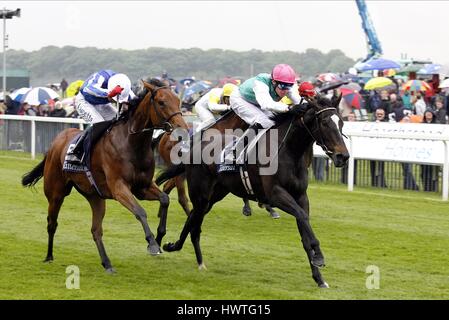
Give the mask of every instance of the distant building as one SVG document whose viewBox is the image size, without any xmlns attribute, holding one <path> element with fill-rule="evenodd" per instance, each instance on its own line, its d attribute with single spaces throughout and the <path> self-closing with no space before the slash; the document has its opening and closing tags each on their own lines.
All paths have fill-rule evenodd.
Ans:
<svg viewBox="0 0 449 320">
<path fill-rule="evenodd" d="M 8 91 L 12 91 L 10 90 L 15 89 L 23 87 L 30 87 L 30 74 L 29 70 L 23 69 L 6 69 L 6 90 Z M 2 86 L 3 82 L 3 72 L 0 68 L 0 86 Z"/>
</svg>

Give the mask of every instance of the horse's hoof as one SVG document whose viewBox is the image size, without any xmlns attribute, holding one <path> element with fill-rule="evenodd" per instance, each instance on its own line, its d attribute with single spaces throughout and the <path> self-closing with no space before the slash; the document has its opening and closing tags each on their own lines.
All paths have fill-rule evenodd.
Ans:
<svg viewBox="0 0 449 320">
<path fill-rule="evenodd" d="M 319 284 L 319 288 L 329 288 L 329 286 L 326 282 L 322 282 L 324 283 Z"/>
<path fill-rule="evenodd" d="M 162 252 L 159 246 L 160 245 L 155 244 L 153 245 L 149 245 L 147 249 L 150 255 L 157 256 L 155 255 L 160 255 Z"/>
<path fill-rule="evenodd" d="M 247 216 L 251 216 L 251 213 L 252 215 L 251 209 L 249 209 L 243 208 L 242 213 L 243 215 Z"/>
<path fill-rule="evenodd" d="M 201 263 L 198 267 L 198 268 L 200 271 L 203 270 L 207 270 L 207 268 L 205 264 L 203 263 Z"/>
<path fill-rule="evenodd" d="M 106 268 L 105 271 L 107 274 L 115 274 L 116 272 L 116 270 L 112 267 L 108 267 L 110 268 Z"/>
<path fill-rule="evenodd" d="M 277 212 L 274 212 L 270 213 L 271 218 L 275 219 L 279 219 L 280 217 L 280 216 Z"/>
<path fill-rule="evenodd" d="M 165 245 L 164 243 L 163 250 L 166 251 L 170 252 L 175 251 L 175 244 L 173 243 L 166 243 Z"/>
</svg>

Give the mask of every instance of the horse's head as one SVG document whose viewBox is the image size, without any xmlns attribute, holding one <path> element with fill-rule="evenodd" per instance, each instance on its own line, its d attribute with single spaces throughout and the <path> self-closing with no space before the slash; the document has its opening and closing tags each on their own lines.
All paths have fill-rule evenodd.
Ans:
<svg viewBox="0 0 449 320">
<path fill-rule="evenodd" d="M 310 98 L 306 98 L 309 105 L 308 110 L 300 117 L 302 126 L 306 129 L 313 139 L 333 161 L 336 167 L 340 167 L 344 166 L 349 158 L 349 153 L 344 141 L 342 132 L 343 122 L 341 117 L 338 112 L 338 106 L 341 99 L 341 95 L 338 97 L 331 100 L 321 95 Z"/>
<path fill-rule="evenodd" d="M 180 99 L 174 94 L 169 86 L 165 86 L 162 82 L 156 79 L 151 79 L 148 81 L 141 80 L 142 82 L 138 89 L 137 96 L 141 99 L 138 104 L 135 113 L 136 122 L 133 126 L 133 131 L 137 132 L 149 128 L 153 128 L 162 129 L 169 132 L 176 128 L 181 128 L 188 129 L 188 127 L 182 116 L 180 109 Z"/>
</svg>

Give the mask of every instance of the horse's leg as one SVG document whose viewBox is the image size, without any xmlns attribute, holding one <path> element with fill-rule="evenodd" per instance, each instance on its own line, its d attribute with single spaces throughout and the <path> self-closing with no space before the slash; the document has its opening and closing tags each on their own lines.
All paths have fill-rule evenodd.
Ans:
<svg viewBox="0 0 449 320">
<path fill-rule="evenodd" d="M 53 247 L 54 235 L 56 231 L 58 225 L 57 221 L 59 213 L 65 197 L 70 193 L 72 187 L 70 184 L 66 185 L 64 184 L 64 180 L 57 169 L 51 171 L 48 175 L 44 177 L 44 192 L 48 201 L 47 231 L 48 233 L 48 242 L 47 255 L 44 262 L 48 262 L 53 261 Z"/>
<path fill-rule="evenodd" d="M 214 192 L 210 198 L 208 208 L 204 212 L 193 224 L 190 232 L 192 244 L 193 244 L 195 252 L 198 265 L 200 270 L 207 269 L 203 261 L 200 245 L 200 241 L 201 227 L 204 217 L 211 209 L 214 204 L 219 201 L 223 199 L 229 192 L 223 188 L 215 187 Z"/>
<path fill-rule="evenodd" d="M 292 215 L 296 218 L 298 228 L 304 248 L 308 256 L 309 262 L 312 265 L 316 267 L 324 267 L 324 257 L 320 249 L 319 241 L 315 236 L 309 221 L 309 217 L 306 211 L 298 205 L 298 204 L 286 190 L 279 186 L 274 186 L 270 199 L 271 204 Z M 317 282 L 320 287 L 326 287 L 328 284 Z M 315 281 L 319 281 L 319 279 L 314 279 Z"/>
<path fill-rule="evenodd" d="M 244 205 L 242 209 L 242 214 L 246 216 L 251 216 L 252 212 L 249 202 L 249 201 L 247 198 L 243 198 Z"/>
<path fill-rule="evenodd" d="M 54 260 L 53 255 L 53 247 L 54 235 L 56 231 L 58 225 L 57 221 L 59 212 L 65 197 L 52 197 L 47 199 L 49 203 L 48 206 L 47 226 L 48 238 L 48 243 L 47 254 L 44 262 L 50 262 Z"/>
<path fill-rule="evenodd" d="M 105 215 L 105 200 L 98 197 L 91 197 L 86 199 L 88 200 L 92 210 L 92 224 L 91 231 L 94 241 L 96 245 L 101 259 L 101 263 L 107 273 L 114 273 L 115 271 L 113 268 L 109 258 L 108 258 L 102 239 L 103 233 L 102 222 Z"/>
<path fill-rule="evenodd" d="M 269 212 L 271 217 L 274 219 L 276 219 L 280 218 L 280 216 L 270 205 L 266 204 L 259 203 L 259 205 L 261 208 L 265 208 L 267 212 Z"/>
<path fill-rule="evenodd" d="M 164 192 L 160 191 L 156 184 L 152 181 L 152 186 L 146 190 L 142 190 L 144 200 L 159 200 L 160 204 L 158 215 L 160 219 L 159 225 L 157 231 L 156 241 L 160 247 L 162 239 L 166 235 L 166 230 L 167 212 L 170 201 L 168 195 Z"/>
<path fill-rule="evenodd" d="M 310 265 L 312 272 L 312 276 L 313 278 L 319 286 L 323 288 L 328 288 L 329 286 L 324 280 L 318 267 L 310 263 Z M 308 197 L 306 193 L 304 193 L 298 198 L 297 202 L 302 209 L 306 212 L 307 216 L 309 216 L 309 201 Z M 316 252 L 318 255 L 322 255 L 321 249 L 319 247 L 315 248 Z M 312 258 L 310 250 L 307 254 L 310 262 Z M 299 230 L 299 226 L 298 224 L 298 228 Z"/>
<path fill-rule="evenodd" d="M 134 214 L 137 220 L 141 223 L 145 233 L 145 238 L 148 243 L 148 250 L 151 255 L 157 255 L 161 253 L 160 248 L 154 237 L 154 235 L 151 231 L 147 221 L 147 215 L 145 211 L 136 200 L 129 187 L 123 180 L 118 180 L 113 182 L 108 182 L 109 187 L 112 193 L 113 197 Z"/>
<path fill-rule="evenodd" d="M 178 201 L 179 203 L 182 207 L 187 216 L 190 215 L 189 200 L 187 197 L 186 190 L 184 182 L 185 180 L 185 175 L 181 175 L 174 178 L 175 180 L 176 185 L 178 194 Z"/>
<path fill-rule="evenodd" d="M 185 223 L 180 235 L 179 239 L 174 243 L 168 243 L 163 246 L 164 250 L 171 252 L 172 251 L 177 251 L 181 250 L 185 241 L 193 226 L 201 225 L 203 217 L 209 206 L 209 200 L 212 195 L 214 186 L 212 181 L 207 180 L 205 176 L 204 179 L 200 179 L 192 180 L 192 184 L 189 187 L 190 198 L 193 204 L 193 208 Z"/>
</svg>

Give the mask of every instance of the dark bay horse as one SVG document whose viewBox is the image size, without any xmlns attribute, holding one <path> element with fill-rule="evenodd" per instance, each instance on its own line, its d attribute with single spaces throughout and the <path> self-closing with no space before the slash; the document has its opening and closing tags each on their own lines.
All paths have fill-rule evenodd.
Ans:
<svg viewBox="0 0 449 320">
<path fill-rule="evenodd" d="M 63 131 L 56 137 L 42 162 L 22 178 L 22 185 L 31 187 L 36 184 L 40 178 L 44 177 L 44 192 L 49 204 L 48 209 L 48 249 L 45 261 L 53 261 L 53 241 L 57 226 L 57 218 L 65 197 L 69 195 L 73 187 L 86 198 L 92 208 L 92 234 L 100 255 L 102 264 L 107 272 L 115 272 L 107 255 L 102 239 L 102 223 L 105 213 L 105 199 L 115 199 L 132 212 L 142 225 L 148 245 L 149 254 L 155 255 L 159 254 L 161 241 L 166 232 L 167 209 L 169 204 L 169 199 L 167 195 L 159 190 L 152 180 L 154 175 L 155 163 L 151 145 L 153 128 L 164 128 L 169 131 L 175 128 L 187 128 L 179 108 L 179 98 L 159 80 L 153 79 L 147 83 L 143 81 L 136 99 L 131 102 L 128 110 L 123 113 L 118 121 L 114 123 L 110 131 L 101 137 L 92 150 L 91 165 L 91 173 L 102 195 L 102 198 L 83 173 L 69 173 L 61 171 L 69 143 L 81 130 L 71 128 Z M 158 200 L 160 204 L 159 213 L 160 221 L 155 238 L 148 225 L 146 212 L 135 198 L 142 200 Z"/>
<path fill-rule="evenodd" d="M 217 173 L 216 164 L 207 165 L 203 164 L 181 164 L 173 166 L 162 173 L 156 180 L 157 185 L 185 171 L 188 184 L 189 194 L 193 207 L 190 215 L 187 219 L 178 241 L 164 245 L 164 251 L 180 251 L 189 233 L 194 247 L 197 261 L 199 268 L 205 268 L 200 247 L 200 239 L 201 227 L 204 217 L 211 209 L 213 205 L 230 193 L 242 198 L 248 198 L 262 202 L 278 208 L 294 216 L 312 271 L 312 276 L 319 287 L 328 287 L 318 268 L 324 266 L 324 256 L 320 248 L 320 243 L 315 235 L 309 222 L 309 202 L 307 194 L 308 180 L 308 166 L 310 162 L 310 151 L 314 141 L 321 146 L 337 167 L 343 166 L 350 157 L 342 136 L 343 121 L 338 113 L 338 106 L 341 96 L 337 99 L 331 100 L 320 96 L 312 99 L 308 98 L 308 107 L 307 111 L 290 114 L 283 114 L 276 117 L 276 126 L 269 130 L 266 134 L 273 130 L 278 130 L 277 142 L 266 139 L 266 144 L 275 143 L 277 150 L 278 167 L 275 173 L 268 175 L 261 175 L 259 171 L 260 167 L 258 158 L 256 164 L 247 164 L 247 170 L 251 184 L 253 188 L 254 196 L 249 196 L 242 182 L 240 173 Z M 201 152 L 206 147 L 211 150 L 209 143 L 216 143 L 222 145 L 223 138 L 215 141 L 201 143 Z"/>
<path fill-rule="evenodd" d="M 190 215 L 189 201 L 186 192 L 184 183 L 185 179 L 185 175 L 179 175 L 167 181 L 163 186 L 163 192 L 169 194 L 176 186 L 178 195 L 178 201 L 186 214 L 186 215 Z M 232 111 L 228 111 L 219 118 L 217 120 L 210 128 L 216 129 L 222 133 L 224 133 L 225 129 L 235 129 L 239 128 L 243 130 L 246 130 L 248 126 L 239 116 Z M 171 149 L 179 142 L 174 139 L 170 139 L 171 132 L 165 132 L 152 144 L 153 149 L 157 144 L 158 152 L 166 165 L 172 165 L 170 157 Z M 251 209 L 248 198 L 244 198 L 244 206 L 242 210 L 243 214 L 247 216 L 251 215 Z M 273 218 L 277 218 L 280 216 L 268 205 L 259 203 L 259 206 L 265 208 Z"/>
</svg>

